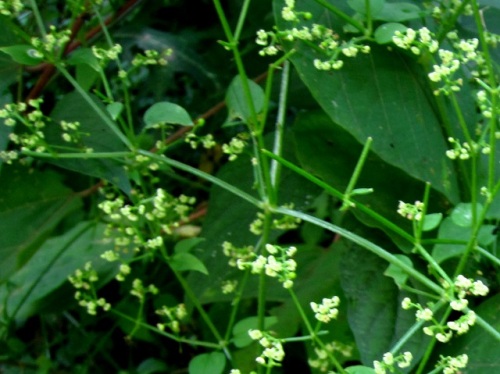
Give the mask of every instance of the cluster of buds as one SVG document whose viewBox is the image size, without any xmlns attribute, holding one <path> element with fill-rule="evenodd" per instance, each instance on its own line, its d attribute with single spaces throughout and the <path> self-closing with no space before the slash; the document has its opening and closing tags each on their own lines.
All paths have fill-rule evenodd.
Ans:
<svg viewBox="0 0 500 374">
<path fill-rule="evenodd" d="M 249 336 L 254 340 L 258 341 L 263 348 L 261 355 L 256 358 L 256 362 L 259 364 L 267 367 L 280 366 L 280 362 L 284 359 L 285 353 L 282 345 L 282 341 L 274 337 L 270 334 L 266 332 L 258 330 L 249 330 Z"/>
<path fill-rule="evenodd" d="M 91 262 L 86 262 L 83 269 L 77 269 L 72 276 L 69 276 L 68 279 L 77 290 L 75 293 L 75 298 L 80 306 L 84 307 L 90 315 L 96 315 L 98 307 L 107 312 L 112 306 L 103 298 L 99 298 L 97 297 L 94 285 L 99 279 L 97 272 L 92 266 Z"/>
<path fill-rule="evenodd" d="M 411 352 L 407 351 L 400 355 L 395 356 L 390 352 L 384 353 L 383 358 L 382 356 L 382 361 L 373 361 L 374 368 L 375 374 L 386 374 L 387 371 L 394 372 L 395 364 L 400 368 L 408 368 L 411 364 L 413 357 Z"/>
<path fill-rule="evenodd" d="M 402 201 L 399 201 L 399 203 L 397 213 L 406 218 L 410 220 L 420 221 L 422 218 L 422 213 L 424 208 L 424 204 L 423 203 L 419 201 L 415 201 L 415 203 L 414 204 L 406 203 Z"/>
</svg>

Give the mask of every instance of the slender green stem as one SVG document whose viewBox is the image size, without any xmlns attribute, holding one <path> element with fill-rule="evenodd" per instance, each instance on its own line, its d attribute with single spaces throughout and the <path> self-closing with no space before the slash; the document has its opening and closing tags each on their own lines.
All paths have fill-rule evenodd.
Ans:
<svg viewBox="0 0 500 374">
<path fill-rule="evenodd" d="M 427 321 L 421 320 L 411 326 L 405 333 L 394 345 L 391 349 L 392 354 L 396 354 L 402 350 L 404 345 L 408 342 L 411 338 Z M 434 314 L 446 303 L 441 300 L 433 306 L 432 310 Z"/>
<path fill-rule="evenodd" d="M 290 63 L 285 60 L 283 67 L 281 86 L 280 91 L 278 113 L 276 121 L 275 130 L 273 153 L 279 156 L 282 155 L 284 132 L 284 126 L 286 111 L 286 104 L 290 70 Z M 276 191 L 280 178 L 281 165 L 276 160 L 272 160 L 271 165 L 271 181 L 275 191 Z"/>
<path fill-rule="evenodd" d="M 37 5 L 36 0 L 29 0 L 33 13 L 34 16 L 36 20 L 39 31 L 43 38 L 45 39 L 47 35 L 46 29 L 42 18 L 39 9 Z"/>
<path fill-rule="evenodd" d="M 126 131 L 130 138 L 134 136 L 133 121 L 130 94 L 128 90 L 127 84 L 126 80 L 121 80 L 124 97 L 124 105 L 127 117 L 128 128 L 124 128 L 123 130 Z M 111 49 L 114 45 L 114 43 L 108 31 L 107 26 L 102 17 L 98 9 L 98 7 L 94 7 L 94 11 L 99 21 L 99 23 L 104 34 L 108 45 Z M 120 70 L 124 70 L 121 62 L 118 57 L 116 60 L 117 65 Z M 107 79 L 104 77 L 103 81 L 106 85 Z M 112 100 L 112 95 L 110 97 Z"/>
<path fill-rule="evenodd" d="M 301 168 L 286 160 L 263 149 L 263 153 L 276 160 L 282 164 L 325 190 L 332 195 L 342 200 L 344 199 L 344 194 L 329 185 Z M 387 228 L 406 240 L 413 245 L 414 238 L 408 233 L 393 223 L 364 205 L 354 201 L 350 201 L 355 204 L 356 209 L 358 209 L 376 220 Z"/>
<path fill-rule="evenodd" d="M 333 364 L 339 373 L 345 373 L 345 371 L 333 354 L 326 349 L 324 344 L 322 340 L 318 338 L 318 336 L 315 332 L 310 323 L 305 312 L 293 289 L 288 289 L 289 293 L 300 316 L 308 332 L 315 344 L 316 344 L 325 352 L 326 352 L 330 360 Z"/>
<path fill-rule="evenodd" d="M 260 134 L 264 131 L 265 124 L 267 121 L 267 117 L 269 109 L 269 104 L 271 101 L 271 97 L 273 86 L 273 82 L 274 74 L 275 70 L 279 68 L 283 64 L 293 55 L 296 53 L 296 49 L 292 49 L 289 51 L 275 62 L 269 65 L 267 77 L 266 81 L 265 94 L 264 105 L 262 111 L 260 123 L 258 130 L 257 128 L 257 133 Z"/>
<path fill-rule="evenodd" d="M 40 158 L 65 159 L 93 159 L 95 158 L 102 159 L 106 158 L 111 159 L 126 158 L 131 156 L 135 153 L 131 152 L 102 152 L 80 153 L 59 153 L 55 154 L 31 151 L 27 150 L 20 151 L 23 155 Z"/>
<path fill-rule="evenodd" d="M 227 342 L 223 340 L 223 339 L 219 332 L 213 323 L 210 317 L 206 312 L 200 302 L 198 298 L 194 293 L 189 285 L 181 274 L 177 271 L 171 267 L 171 269 L 182 287 L 187 296 L 193 304 L 205 323 L 216 339 L 219 344 L 219 347 L 222 348 L 228 358 L 231 358 L 231 354 L 227 348 Z"/>
<path fill-rule="evenodd" d="M 229 341 L 236 319 L 239 305 L 243 295 L 243 290 L 245 289 L 250 273 L 250 269 L 246 269 L 243 277 L 239 285 L 239 289 L 237 293 L 235 298 L 233 299 L 230 317 L 227 325 L 226 332 L 224 336 L 224 341 Z"/>
<path fill-rule="evenodd" d="M 254 197 L 232 185 L 220 179 L 202 171 L 188 165 L 172 159 L 166 157 L 162 155 L 158 155 L 144 150 L 139 150 L 137 153 L 151 158 L 159 162 L 164 163 L 170 166 L 187 172 L 219 186 L 220 187 L 238 196 L 244 200 L 255 206 L 260 208 L 262 205 L 260 201 Z"/>
<path fill-rule="evenodd" d="M 350 201 L 351 195 L 356 184 L 358 180 L 367 157 L 371 144 L 373 140 L 371 137 L 368 137 L 365 143 L 361 154 L 356 165 L 353 173 L 351 177 L 343 197 L 343 204 L 340 210 L 346 210 L 351 206 Z"/>
<path fill-rule="evenodd" d="M 371 35 L 373 31 L 373 23 L 371 11 L 371 0 L 365 0 L 365 8 L 367 24 L 367 28 L 366 33 L 367 35 Z"/>
<path fill-rule="evenodd" d="M 495 178 L 496 154 L 495 150 L 497 141 L 495 135 L 497 131 L 497 126 L 499 113 L 498 108 L 498 92 L 497 81 L 494 67 L 494 63 L 491 57 L 488 44 L 485 37 L 485 32 L 483 22 L 478 5 L 477 0 L 472 0 L 471 3 L 475 21 L 486 67 L 488 71 L 488 83 L 491 89 L 491 105 L 492 111 L 489 123 L 489 145 L 490 149 L 488 165 L 488 189 L 491 191 L 495 182 Z"/>
<path fill-rule="evenodd" d="M 78 83 L 71 75 L 61 64 L 57 64 L 56 67 L 72 85 L 76 90 L 89 105 L 109 128 L 131 151 L 134 147 L 128 138 L 122 133 L 115 123 L 97 104 L 90 96 Z"/>
<path fill-rule="evenodd" d="M 500 341 L 500 332 L 482 318 L 478 315 L 476 315 L 476 324 L 481 327 L 482 327 L 484 331 L 488 333 L 494 338 L 498 341 Z M 468 312 L 467 308 L 465 311 Z"/>
<path fill-rule="evenodd" d="M 437 341 L 434 337 L 429 343 L 416 371 L 416 374 L 422 374 L 434 350 Z M 445 325 L 448 318 L 451 312 L 451 308 L 448 307 L 445 312 L 441 319 L 440 325 Z M 434 313 L 434 307 L 432 310 L 433 310 Z"/>
<path fill-rule="evenodd" d="M 336 233 L 368 250 L 388 262 L 398 267 L 406 273 L 439 295 L 442 295 L 444 292 L 443 288 L 415 269 L 402 261 L 386 250 L 364 238 L 353 233 L 345 229 L 325 221 L 304 213 L 286 208 L 279 207 L 273 209 L 274 212 L 287 215 L 298 218 L 304 221 L 312 223 L 329 231 Z"/>
<path fill-rule="evenodd" d="M 490 261 L 498 266 L 500 266 L 500 259 L 492 254 L 486 250 L 480 247 L 476 247 L 475 250 L 481 254 L 483 256 L 490 260 Z"/>
<path fill-rule="evenodd" d="M 242 29 L 247 16 L 249 6 L 251 1 L 249 0 L 244 0 L 244 2 L 241 9 L 237 24 L 235 30 L 234 34 L 234 38 L 235 40 L 239 40 Z"/>
<path fill-rule="evenodd" d="M 188 344 L 194 346 L 199 346 L 209 348 L 217 349 L 221 349 L 221 345 L 216 343 L 199 341 L 197 340 L 182 338 L 173 334 L 163 331 L 145 322 L 139 321 L 141 327 L 149 330 L 159 334 L 175 341 L 182 343 Z M 129 321 L 134 322 L 136 319 L 129 316 L 115 309 L 111 309 L 110 313 L 114 314 L 120 317 Z"/>
</svg>

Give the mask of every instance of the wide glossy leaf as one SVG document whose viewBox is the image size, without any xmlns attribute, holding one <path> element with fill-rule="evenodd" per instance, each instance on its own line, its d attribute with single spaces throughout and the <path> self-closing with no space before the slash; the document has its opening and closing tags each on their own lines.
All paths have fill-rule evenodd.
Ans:
<svg viewBox="0 0 500 374">
<path fill-rule="evenodd" d="M 312 173 L 339 190 L 344 191 L 348 184 L 362 150 L 362 146 L 344 129 L 336 125 L 321 111 L 311 111 L 298 116 L 292 128 L 294 136 L 296 153 L 302 167 Z M 356 200 L 368 205 L 374 210 L 407 230 L 411 229 L 410 222 L 396 213 L 399 200 L 410 202 L 421 199 L 424 189 L 423 183 L 409 176 L 403 171 L 388 164 L 378 157 L 370 153 L 367 158 L 356 187 L 370 187 L 374 189 L 373 194 L 356 196 Z M 366 224 L 381 228 L 391 235 L 393 234 L 379 223 L 355 209 L 351 212 Z M 442 210 L 447 208 L 446 203 L 441 194 L 433 191 L 432 195 L 433 209 Z M 405 242 L 399 242 L 409 251 L 412 246 Z M 393 237 L 396 241 L 399 237 Z"/>
<path fill-rule="evenodd" d="M 144 121 L 146 125 L 146 128 L 154 127 L 154 126 L 162 124 L 177 124 L 187 126 L 192 126 L 193 122 L 191 118 L 185 109 L 178 105 L 174 103 L 166 102 L 160 102 L 154 104 L 148 109 L 144 115 Z"/>
<path fill-rule="evenodd" d="M 365 14 L 367 13 L 366 2 L 365 0 L 347 0 L 347 3 L 352 9 L 361 14 Z M 369 3 L 370 15 L 371 13 L 372 17 L 377 15 L 383 8 L 385 4 L 385 0 L 370 0 Z"/>
<path fill-rule="evenodd" d="M 0 177 L 0 231 L 0 283 L 6 280 L 11 275 L 18 270 L 30 259 L 57 224 L 70 212 L 80 207 L 81 203 L 80 199 L 76 197 L 72 191 L 63 185 L 59 176 L 52 172 L 48 171 L 41 172 L 23 167 L 4 165 Z"/>
<path fill-rule="evenodd" d="M 401 2 L 395 3 L 385 3 L 381 11 L 375 15 L 375 19 L 381 20 L 389 22 L 402 22 L 414 19 L 420 18 L 422 13 L 421 9 L 417 5 L 409 3 Z"/>
<path fill-rule="evenodd" d="M 105 238 L 103 234 L 105 228 L 104 224 L 97 225 L 91 222 L 82 222 L 64 234 L 47 240 L 22 268 L 9 278 L 9 281 L 0 287 L 0 300 L 5 301 L 5 304 L 0 305 L 0 313 L 21 322 L 30 316 L 40 312 L 40 309 L 49 308 L 53 311 L 66 309 L 68 301 L 73 301 L 70 299 L 44 301 L 50 294 L 67 282 L 67 277 L 88 261 L 93 261 L 94 267 L 101 275 L 105 272 L 109 272 L 112 268 L 116 271 L 118 266 L 106 262 L 99 257 L 106 250 L 113 249 L 113 243 Z"/>
<path fill-rule="evenodd" d="M 392 39 L 396 31 L 403 32 L 408 28 L 404 25 L 399 23 L 386 23 L 381 25 L 375 30 L 374 35 L 375 39 L 377 43 L 382 44 L 392 43 Z"/>
<path fill-rule="evenodd" d="M 50 143 L 67 146 L 67 144 L 61 138 L 61 130 L 59 126 L 59 121 L 75 122 L 79 122 L 81 126 L 79 130 L 86 134 L 82 138 L 82 146 L 88 147 L 92 148 L 95 152 L 118 152 L 127 150 L 123 144 L 103 120 L 87 102 L 82 97 L 79 93 L 74 92 L 64 96 L 58 102 L 51 115 L 56 124 L 50 126 L 47 132 L 47 138 Z M 84 174 L 104 179 L 116 185 L 124 191 L 128 193 L 131 188 L 126 172 L 121 164 L 111 159 L 92 159 L 79 158 L 75 159 L 60 159 L 50 160 L 54 164 Z M 95 104 L 107 115 L 106 107 L 96 99 L 94 98 Z"/>
<path fill-rule="evenodd" d="M 16 62 L 20 64 L 27 65 L 36 65 L 42 62 L 43 58 L 38 56 L 37 52 L 32 46 L 28 45 L 16 45 L 12 46 L 2 47 L 1 46 L 0 51 L 7 54 Z"/>
<path fill-rule="evenodd" d="M 240 76 L 236 76 L 231 83 L 226 94 L 226 103 L 228 107 L 230 119 L 239 118 L 247 122 L 251 119 L 251 115 L 250 104 L 247 100 L 243 85 L 243 81 Z M 251 102 L 255 110 L 255 114 L 258 114 L 262 111 L 264 103 L 264 91 L 260 86 L 247 78 L 247 83 L 249 87 L 251 99 Z"/>
<path fill-rule="evenodd" d="M 466 227 L 458 226 L 452 218 L 453 217 L 446 217 L 440 225 L 438 232 L 438 239 L 454 241 L 456 243 L 448 244 L 439 243 L 435 245 L 432 251 L 432 257 L 439 263 L 451 258 L 456 257 L 464 253 L 466 248 L 466 244 L 470 238 L 472 232 L 470 227 Z M 496 226 L 492 225 L 483 225 L 480 229 L 478 235 L 478 243 L 483 246 L 490 245 L 495 239 L 494 231 Z M 464 244 L 457 244 L 456 241 L 462 240 Z"/>
<path fill-rule="evenodd" d="M 200 354 L 193 358 L 190 362 L 188 370 L 189 370 L 189 374 L 221 374 L 225 368 L 226 359 L 223 353 L 219 352 L 211 352 L 213 353 Z"/>
<path fill-rule="evenodd" d="M 188 270 L 197 271 L 203 274 L 208 275 L 208 271 L 202 261 L 201 261 L 195 256 L 189 253 L 181 252 L 182 253 L 177 253 L 173 255 L 169 263 L 171 267 L 177 271 L 186 271 Z"/>
<path fill-rule="evenodd" d="M 389 351 L 392 345 L 402 337 L 415 322 L 414 313 L 402 309 L 400 305 L 402 298 L 407 295 L 398 290 L 392 279 L 383 275 L 380 270 L 387 265 L 384 261 L 354 245 L 345 254 L 342 262 L 341 271 L 342 286 L 348 301 L 348 320 L 355 337 L 360 354 L 362 363 L 371 366 L 374 360 L 380 360 L 385 352 Z M 423 333 L 418 332 L 405 344 L 405 350 L 411 351 L 414 357 L 414 363 L 422 355 L 429 340 Z"/>
<path fill-rule="evenodd" d="M 289 46 L 298 50 L 291 59 L 301 78 L 320 105 L 332 120 L 353 135 L 358 142 L 364 143 L 368 137 L 374 138 L 370 149 L 384 161 L 403 170 L 414 178 L 431 183 L 434 188 L 444 194 L 451 202 L 458 202 L 459 197 L 455 172 L 451 161 L 444 156 L 448 148 L 433 106 L 429 100 L 433 97 L 430 91 L 421 81 L 422 72 L 416 64 L 405 55 L 376 46 L 372 46 L 370 54 L 362 54 L 354 58 L 345 59 L 344 67 L 337 71 L 326 72 L 317 70 L 313 64 L 313 60 L 325 58 L 320 53 L 300 41 Z M 310 23 L 323 23 L 337 31 L 342 28 L 343 22 L 338 21 L 325 10 L 312 5 L 303 8 L 314 13 Z M 282 20 L 279 11 L 281 2 L 277 1 L 275 11 L 279 28 L 289 28 L 289 24 Z"/>
</svg>

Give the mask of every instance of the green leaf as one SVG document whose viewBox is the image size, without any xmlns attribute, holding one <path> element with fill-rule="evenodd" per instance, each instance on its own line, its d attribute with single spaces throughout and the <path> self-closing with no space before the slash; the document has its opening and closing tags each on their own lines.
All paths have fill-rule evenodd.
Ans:
<svg viewBox="0 0 500 374">
<path fill-rule="evenodd" d="M 196 356 L 190 361 L 188 369 L 190 374 L 219 374 L 223 373 L 226 362 L 226 359 L 223 353 L 217 352 L 210 353 L 202 354 Z"/>
<path fill-rule="evenodd" d="M 82 97 L 78 92 L 73 92 L 62 97 L 57 103 L 51 114 L 52 119 L 57 123 L 52 126 L 48 126 L 46 134 L 47 141 L 51 144 L 66 146 L 68 145 L 61 139 L 61 130 L 59 124 L 60 121 L 74 122 L 80 122 L 80 131 L 87 135 L 82 137 L 81 147 L 87 147 L 91 148 L 96 152 L 122 152 L 128 150 L 121 141 L 95 111 Z M 131 189 L 130 182 L 124 169 L 122 164 L 110 158 L 94 159 L 76 158 L 74 159 L 53 159 L 50 162 L 58 166 L 72 170 L 82 174 L 104 179 L 114 184 L 128 194 Z M 102 112 L 108 115 L 107 109 L 99 100 L 92 96 L 93 99 Z"/>
<path fill-rule="evenodd" d="M 422 16 L 422 12 L 418 6 L 411 3 L 398 2 L 396 3 L 385 3 L 381 11 L 376 14 L 374 18 L 380 20 L 390 22 L 402 22 L 414 19 L 418 19 Z"/>
<path fill-rule="evenodd" d="M 364 0 L 348 0 L 347 3 L 352 9 L 359 13 L 364 15 L 367 13 L 366 10 L 366 1 Z M 376 17 L 377 14 L 383 9 L 385 2 L 385 0 L 370 0 L 369 3 L 370 9 L 370 13 L 372 17 Z"/>
<path fill-rule="evenodd" d="M 226 103 L 229 110 L 229 115 L 230 119 L 239 118 L 248 123 L 251 119 L 252 114 L 244 91 L 242 78 L 239 75 L 234 78 L 229 87 L 226 96 Z M 249 87 L 253 105 L 256 115 L 262 111 L 264 104 L 264 91 L 260 86 L 247 78 L 247 82 Z"/>
<path fill-rule="evenodd" d="M 374 369 L 370 367 L 357 365 L 358 366 L 352 366 L 345 369 L 346 372 L 350 374 L 375 374 L 375 370 Z"/>
<path fill-rule="evenodd" d="M 185 109 L 178 105 L 173 103 L 167 102 L 160 102 L 154 104 L 145 112 L 144 117 L 144 121 L 146 125 L 146 128 L 149 128 L 163 124 L 178 124 L 186 126 L 193 126 L 193 122 L 191 118 Z"/>
<path fill-rule="evenodd" d="M 23 65 L 35 65 L 39 64 L 43 61 L 43 57 L 39 57 L 37 52 L 32 46 L 28 45 L 13 45 L 15 46 L 2 47 L 0 50 L 1 51 L 7 54 L 16 62 Z"/>
<path fill-rule="evenodd" d="M 168 371 L 168 367 L 165 362 L 161 360 L 153 358 L 149 358 L 140 363 L 142 364 L 137 367 L 137 373 L 140 374 L 163 373 L 164 373 Z"/>
<path fill-rule="evenodd" d="M 466 227 L 458 226 L 450 216 L 444 219 L 439 228 L 438 234 L 438 238 L 442 240 L 449 240 L 453 242 L 459 241 L 463 241 L 463 244 L 436 244 L 432 251 L 432 257 L 439 263 L 451 258 L 459 256 L 465 252 L 466 244 L 469 241 L 472 231 L 470 227 Z M 478 235 L 478 243 L 483 246 L 486 246 L 493 243 L 496 237 L 493 233 L 495 229 L 495 225 L 483 225 L 480 229 Z"/>
<path fill-rule="evenodd" d="M 90 67 L 96 72 L 100 72 L 102 69 L 99 63 L 99 61 L 90 48 L 81 48 L 71 53 L 70 57 L 66 60 L 69 65 L 80 65 L 84 64 Z"/>
<path fill-rule="evenodd" d="M 412 177 L 431 184 L 435 189 L 443 194 L 454 204 L 459 202 L 459 190 L 453 163 L 443 156 L 448 149 L 447 141 L 443 135 L 440 119 L 436 115 L 432 93 L 423 80 L 426 79 L 425 73 L 419 65 L 409 57 L 395 50 L 389 51 L 383 46 L 372 46 L 370 54 L 362 54 L 353 59 L 346 59 L 343 68 L 334 72 L 318 71 L 313 64 L 314 59 L 321 59 L 325 56 L 319 51 L 300 41 L 285 45 L 287 50 L 294 48 L 297 52 L 290 58 L 301 78 L 321 107 L 333 121 L 351 134 L 359 143 L 364 144 L 368 137 L 372 137 L 373 141 L 370 150 L 387 163 L 399 168 Z M 321 23 L 325 10 L 315 5 L 307 9 L 313 14 L 310 23 Z M 275 16 L 278 26 L 283 28 L 287 27 L 280 14 L 279 9 L 275 8 Z M 339 29 L 343 23 L 333 18 L 329 27 Z"/>
<path fill-rule="evenodd" d="M 208 271 L 204 264 L 198 258 L 193 255 L 189 253 L 184 252 L 180 252 L 173 255 L 169 263 L 175 271 L 185 271 L 190 270 L 197 271 L 206 275 L 208 275 Z"/>
<path fill-rule="evenodd" d="M 195 237 L 194 238 L 190 238 L 182 240 L 176 243 L 176 244 L 174 248 L 174 253 L 185 253 L 189 252 L 196 247 L 201 243 L 205 241 L 205 238 Z"/>
<path fill-rule="evenodd" d="M 453 221 L 457 226 L 464 227 L 471 227 L 472 225 L 473 207 L 471 203 L 460 203 L 455 207 L 450 215 Z M 478 216 L 483 209 L 482 204 L 476 203 L 476 212 Z"/>
<path fill-rule="evenodd" d="M 115 120 L 117 119 L 124 108 L 124 105 L 120 102 L 115 102 L 110 104 L 106 106 L 106 108 L 112 119 Z"/>
<path fill-rule="evenodd" d="M 0 177 L 0 232 L 0 269 L 0 283 L 4 282 L 10 276 L 25 265 L 28 260 L 38 251 L 40 246 L 54 229 L 68 214 L 81 206 L 81 200 L 69 189 L 63 185 L 60 176 L 49 170 L 41 172 L 20 166 L 4 165 Z"/>
<path fill-rule="evenodd" d="M 429 231 L 433 230 L 438 227 L 441 222 L 443 217 L 442 213 L 434 213 L 430 214 L 426 214 L 424 218 L 423 231 Z"/>
<path fill-rule="evenodd" d="M 403 271 L 400 267 L 390 264 L 384 273 L 384 275 L 393 278 L 397 286 L 401 288 L 404 284 L 405 285 L 408 279 L 408 274 Z M 410 258 L 404 255 L 400 255 L 396 254 L 395 257 L 396 257 L 407 265 L 413 267 L 412 262 Z"/>
<path fill-rule="evenodd" d="M 392 43 L 393 36 L 394 36 L 396 31 L 404 32 L 408 28 L 404 25 L 399 23 L 386 23 L 381 25 L 375 30 L 374 35 L 375 39 L 378 44 L 385 44 Z"/>
<path fill-rule="evenodd" d="M 47 240 L 22 268 L 9 278 L 9 282 L 0 286 L 0 300 L 6 300 L 5 304 L 0 305 L 0 314 L 6 313 L 9 317 L 14 317 L 18 321 L 23 321 L 30 316 L 43 312 L 45 307 L 52 312 L 66 310 L 68 302 L 73 302 L 69 292 L 65 292 L 66 298 L 60 300 L 56 297 L 47 299 L 50 294 L 66 283 L 68 276 L 88 261 L 93 261 L 94 267 L 102 277 L 104 273 L 116 272 L 117 265 L 104 262 L 99 256 L 105 251 L 113 248 L 113 244 L 104 238 L 105 225 L 91 222 L 81 222 L 64 234 Z M 5 310 L 1 309 L 5 305 Z"/>
<path fill-rule="evenodd" d="M 232 333 L 233 333 L 233 342 L 236 347 L 241 348 L 245 347 L 249 345 L 253 342 L 248 333 L 249 330 L 258 328 L 258 317 L 248 317 L 241 320 L 234 325 Z M 264 322 L 264 328 L 266 330 L 272 326 L 277 323 L 278 319 L 273 316 L 269 317 L 265 317 Z"/>
<path fill-rule="evenodd" d="M 354 334 L 363 365 L 371 366 L 374 360 L 380 360 L 384 353 L 388 351 L 415 323 L 414 314 L 410 312 L 403 310 L 400 304 L 402 299 L 406 294 L 395 286 L 394 281 L 381 273 L 380 269 L 385 267 L 386 263 L 374 255 L 352 244 L 345 253 L 340 267 L 342 284 L 348 303 L 349 317 L 348 315 L 349 324 Z M 414 361 L 416 364 L 428 345 L 429 339 L 419 330 L 405 343 L 405 350 L 411 351 L 414 357 Z M 363 237 L 372 241 L 381 239 L 372 236 L 369 232 L 363 231 Z M 426 300 L 418 300 L 423 304 Z M 419 286 L 412 283 L 412 287 Z"/>
<path fill-rule="evenodd" d="M 346 189 L 363 147 L 346 130 L 332 122 L 330 118 L 322 111 L 309 111 L 305 113 L 300 113 L 292 127 L 296 153 L 302 167 L 306 170 L 319 177 L 329 184 L 342 191 Z M 410 222 L 396 213 L 399 201 L 414 201 L 416 196 L 421 196 L 421 182 L 409 176 L 402 170 L 388 164 L 375 155 L 369 154 L 366 160 L 357 184 L 364 186 L 370 186 L 374 190 L 373 194 L 356 196 L 351 199 L 368 205 L 374 210 L 408 231 L 411 230 Z M 352 213 L 365 224 L 380 228 L 393 238 L 403 250 L 410 252 L 413 246 L 402 240 L 379 222 L 353 208 Z M 432 200 L 438 210 L 446 210 L 446 201 L 436 190 L 431 191 Z"/>
</svg>

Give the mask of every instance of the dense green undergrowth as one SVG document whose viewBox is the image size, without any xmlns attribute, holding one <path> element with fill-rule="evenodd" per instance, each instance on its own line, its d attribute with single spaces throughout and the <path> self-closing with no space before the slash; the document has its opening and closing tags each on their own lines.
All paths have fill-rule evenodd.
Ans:
<svg viewBox="0 0 500 374">
<path fill-rule="evenodd" d="M 0 1 L 0 371 L 7 373 L 185 373 L 195 374 L 246 373 L 492 373 L 499 370 L 500 325 L 497 235 L 500 217 L 499 80 L 500 5 L 492 0 L 389 1 L 385 0 L 164 1 Z"/>
</svg>

